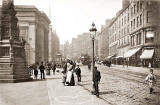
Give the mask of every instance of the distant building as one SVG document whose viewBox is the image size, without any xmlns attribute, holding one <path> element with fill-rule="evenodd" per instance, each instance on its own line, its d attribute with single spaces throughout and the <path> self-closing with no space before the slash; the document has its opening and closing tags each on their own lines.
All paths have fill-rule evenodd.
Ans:
<svg viewBox="0 0 160 105">
<path fill-rule="evenodd" d="M 72 59 L 76 59 L 75 60 L 79 58 L 83 55 L 86 54 L 90 56 L 91 58 L 92 56 L 92 47 L 93 49 L 92 44 L 92 40 L 89 34 L 90 33 L 84 33 L 82 34 L 77 36 L 77 38 L 73 38 L 72 41 L 71 46 L 72 50 L 71 48 L 72 52 L 71 50 Z M 95 57 L 99 56 L 98 55 L 98 41 L 99 40 L 95 39 L 95 47 L 94 45 L 95 49 Z"/>
<path fill-rule="evenodd" d="M 118 59 L 119 58 L 123 57 L 130 64 L 128 65 L 142 66 L 142 65 L 147 67 L 150 62 L 153 67 L 158 67 L 160 64 L 160 26 L 159 28 L 160 23 L 159 21 L 160 15 L 159 17 L 160 11 L 160 2 L 157 0 L 130 0 L 130 4 L 121 10 L 112 21 L 112 22 L 109 27 L 109 54 L 111 55 L 116 54 Z"/>
<path fill-rule="evenodd" d="M 38 10 L 36 7 L 32 6 L 26 6 L 22 5 L 24 6 L 15 6 L 15 10 L 17 11 L 17 15 L 16 15 L 18 19 L 18 22 L 20 30 L 20 37 L 23 37 L 26 41 L 26 46 L 25 46 L 27 62 L 28 64 L 32 64 L 36 62 L 47 61 L 48 61 L 49 55 L 48 56 L 49 51 L 48 46 L 48 41 L 49 27 L 50 21 L 46 14 Z"/>
<path fill-rule="evenodd" d="M 49 61 L 55 61 L 56 55 L 56 54 L 60 53 L 60 47 L 59 49 L 60 45 L 59 38 L 57 35 L 56 31 L 52 29 L 52 27 L 50 24 L 49 35 Z"/>
<path fill-rule="evenodd" d="M 100 31 L 99 31 L 97 35 L 98 45 L 98 55 L 99 59 L 103 60 L 104 59 L 109 56 L 109 31 L 108 27 L 111 21 L 112 20 L 106 20 L 106 24 L 102 26 Z"/>
</svg>

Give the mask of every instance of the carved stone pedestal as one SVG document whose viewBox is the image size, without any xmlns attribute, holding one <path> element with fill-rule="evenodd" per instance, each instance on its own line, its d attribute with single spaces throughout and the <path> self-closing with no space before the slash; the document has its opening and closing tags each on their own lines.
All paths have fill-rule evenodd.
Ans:
<svg viewBox="0 0 160 105">
<path fill-rule="evenodd" d="M 0 82 L 16 82 L 30 80 L 29 72 L 26 67 L 25 52 L 24 48 L 22 44 L 22 43 L 17 42 L 13 42 L 9 40 L 2 40 L 4 41 L 0 41 L 0 52 L 1 50 L 0 55 Z"/>
<path fill-rule="evenodd" d="M 17 24 L 17 20 L 18 21 L 15 15 L 16 15 L 16 13 L 14 9 L 13 0 L 3 0 L 2 5 L 2 9 L 0 15 L 1 13 L 0 20 L 0 41 L 0 82 L 14 82 L 30 80 L 29 72 L 26 67 L 25 51 L 24 46 L 24 41 L 23 39 L 19 37 L 19 28 Z"/>
</svg>

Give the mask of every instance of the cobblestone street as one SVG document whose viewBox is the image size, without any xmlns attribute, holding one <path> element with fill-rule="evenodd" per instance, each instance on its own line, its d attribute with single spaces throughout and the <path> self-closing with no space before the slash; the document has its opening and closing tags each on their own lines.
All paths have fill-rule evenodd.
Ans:
<svg viewBox="0 0 160 105">
<path fill-rule="evenodd" d="M 157 84 L 155 88 L 154 94 L 149 94 L 149 90 L 147 84 L 144 84 L 144 80 L 146 75 L 145 73 L 140 73 L 127 70 L 125 70 L 126 68 L 123 70 L 119 68 L 113 67 L 109 68 L 105 66 L 98 66 L 98 68 L 101 72 L 102 77 L 99 88 L 100 88 L 100 98 L 101 98 L 112 105 L 159 105 L 160 101 L 160 90 L 159 86 L 160 86 L 159 76 L 157 76 Z M 87 90 L 91 91 L 92 90 L 91 77 L 91 73 L 92 72 L 88 71 L 87 67 L 82 67 L 82 74 L 83 74 L 81 86 L 82 86 Z M 89 74 L 90 76 L 87 75 Z"/>
</svg>

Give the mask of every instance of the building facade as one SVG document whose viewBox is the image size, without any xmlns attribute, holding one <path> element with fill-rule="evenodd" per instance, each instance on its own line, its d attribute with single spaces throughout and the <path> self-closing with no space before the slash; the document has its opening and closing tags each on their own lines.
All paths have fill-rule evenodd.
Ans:
<svg viewBox="0 0 160 105">
<path fill-rule="evenodd" d="M 49 39 L 48 41 L 49 27 L 50 21 L 46 14 L 38 10 L 36 7 L 32 6 L 16 6 L 15 9 L 17 11 L 17 15 L 19 27 L 20 37 L 22 37 L 26 42 L 25 48 L 26 52 L 27 63 L 28 65 L 31 64 L 36 63 L 34 62 L 48 61 L 49 55 L 49 50 L 48 45 Z"/>
<path fill-rule="evenodd" d="M 148 66 L 149 62 L 154 67 L 158 67 L 158 65 L 160 65 L 159 59 L 160 53 L 160 42 L 159 44 L 160 38 L 160 30 L 159 26 L 160 22 L 159 23 L 160 13 L 160 2 L 156 0 L 123 0 L 123 2 L 129 2 L 128 6 L 123 6 L 126 7 L 119 11 L 116 16 L 112 21 L 112 22 L 109 27 L 109 35 L 110 33 L 109 40 L 109 54 L 111 55 L 116 54 L 118 59 L 119 58 L 125 58 L 127 64 L 137 66 Z M 122 4 L 126 4 L 128 3 L 124 3 Z M 152 56 L 147 56 L 150 55 Z"/>
<path fill-rule="evenodd" d="M 71 48 L 70 51 L 70 58 L 74 60 L 76 60 L 84 55 L 86 55 L 86 54 L 90 56 L 91 58 L 92 56 L 92 51 L 93 47 L 92 44 L 92 40 L 89 34 L 90 33 L 84 33 L 82 34 L 77 36 L 77 38 L 72 38 L 72 43 L 71 41 L 70 48 Z M 94 42 L 94 49 L 95 57 L 98 57 L 98 39 L 96 38 Z"/>
<path fill-rule="evenodd" d="M 51 25 L 50 24 L 49 35 L 49 40 L 48 38 L 49 42 L 49 61 L 55 61 L 56 57 L 57 54 L 60 53 L 60 45 L 59 38 L 55 30 L 53 30 Z"/>
<path fill-rule="evenodd" d="M 109 31 L 108 27 L 110 23 L 110 20 L 106 20 L 106 21 L 105 25 L 102 26 L 100 31 L 99 31 L 97 35 L 98 45 L 98 57 L 101 61 L 102 60 L 109 56 Z"/>
</svg>

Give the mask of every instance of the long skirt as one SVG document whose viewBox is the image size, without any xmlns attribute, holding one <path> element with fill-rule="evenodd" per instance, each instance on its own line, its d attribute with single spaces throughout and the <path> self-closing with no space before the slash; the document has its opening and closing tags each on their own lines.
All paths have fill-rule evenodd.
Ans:
<svg viewBox="0 0 160 105">
<path fill-rule="evenodd" d="M 72 72 L 70 71 L 67 72 L 66 83 L 69 84 L 71 82 Z"/>
<path fill-rule="evenodd" d="M 74 74 L 72 73 L 70 85 L 73 86 L 75 85 Z"/>
</svg>

